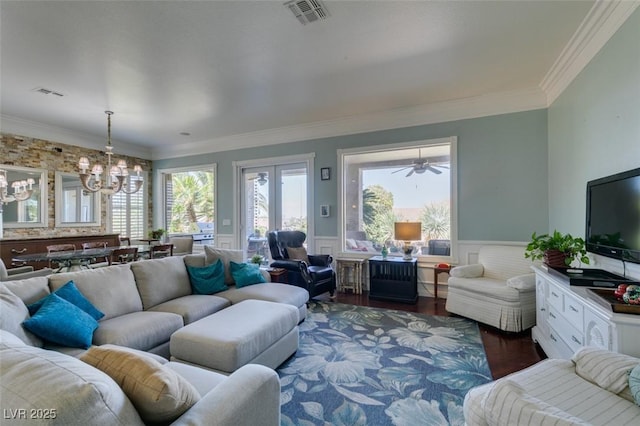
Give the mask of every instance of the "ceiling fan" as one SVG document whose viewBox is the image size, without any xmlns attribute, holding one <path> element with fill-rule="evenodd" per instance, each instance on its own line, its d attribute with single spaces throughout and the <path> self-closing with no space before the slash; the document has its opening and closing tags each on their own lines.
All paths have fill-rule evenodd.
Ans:
<svg viewBox="0 0 640 426">
<path fill-rule="evenodd" d="M 421 152 L 419 149 L 419 155 L 418 159 L 414 160 L 412 164 L 394 171 L 392 173 L 396 173 L 405 170 L 410 169 L 405 177 L 408 177 L 415 173 L 418 174 L 422 174 L 427 170 L 435 174 L 440 174 L 443 172 L 437 168 L 449 169 L 450 168 L 442 163 L 437 163 L 431 162 L 427 159 L 421 159 Z"/>
<path fill-rule="evenodd" d="M 258 184 L 262 186 L 268 182 L 267 175 L 269 175 L 265 172 L 259 172 L 256 177 L 250 178 L 247 180 L 255 180 Z"/>
</svg>

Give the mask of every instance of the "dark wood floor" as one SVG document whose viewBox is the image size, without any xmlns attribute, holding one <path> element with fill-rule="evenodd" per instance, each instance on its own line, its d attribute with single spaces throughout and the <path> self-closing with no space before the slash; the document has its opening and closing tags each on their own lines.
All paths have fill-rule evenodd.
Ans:
<svg viewBox="0 0 640 426">
<path fill-rule="evenodd" d="M 491 371 L 494 379 L 499 378 L 534 364 L 546 357 L 540 347 L 532 340 L 530 330 L 520 333 L 508 333 L 483 324 L 479 324 L 480 331 Z M 374 300 L 369 300 L 367 291 L 360 295 L 349 293 L 338 293 L 333 301 L 343 303 L 374 307 L 400 310 L 430 315 L 455 316 L 446 312 L 445 305 L 446 299 L 436 299 L 428 297 L 420 297 L 416 305 Z M 329 301 L 328 297 L 319 297 L 320 300 Z"/>
</svg>

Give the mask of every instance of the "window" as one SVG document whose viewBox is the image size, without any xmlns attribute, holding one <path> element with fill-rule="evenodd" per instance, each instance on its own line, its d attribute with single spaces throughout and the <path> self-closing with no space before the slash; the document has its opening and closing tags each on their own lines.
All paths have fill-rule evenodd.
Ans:
<svg viewBox="0 0 640 426">
<path fill-rule="evenodd" d="M 214 231 L 215 217 L 215 165 L 206 166 L 167 170 L 160 171 L 162 177 L 164 200 L 164 215 L 163 219 L 164 227 L 169 235 L 183 234 L 192 234 L 197 243 L 212 244 Z"/>
<path fill-rule="evenodd" d="M 455 169 L 456 165 L 456 137 L 423 141 L 406 144 L 383 145 L 361 149 L 339 150 L 339 160 L 342 178 L 341 195 L 341 229 L 343 250 L 347 252 L 380 253 L 383 246 L 387 247 L 390 254 L 401 255 L 403 242 L 394 240 L 394 223 L 401 221 L 421 222 L 421 241 L 412 241 L 414 255 L 451 256 L 451 243 L 457 235 L 456 225 Z"/>
<path fill-rule="evenodd" d="M 138 239 L 145 238 L 145 227 L 147 219 L 147 202 L 148 180 L 147 173 L 143 173 L 141 178 L 145 181 L 140 190 L 133 194 L 127 194 L 122 191 L 111 196 L 111 231 L 122 236 L 127 236 L 133 239 Z M 133 183 L 139 177 L 135 176 L 130 176 L 128 190 L 132 190 L 136 187 Z"/>
</svg>

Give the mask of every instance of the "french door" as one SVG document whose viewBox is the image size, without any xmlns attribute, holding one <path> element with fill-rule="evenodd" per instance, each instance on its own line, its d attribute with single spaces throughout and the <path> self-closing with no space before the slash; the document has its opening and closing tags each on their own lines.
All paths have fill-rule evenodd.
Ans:
<svg viewBox="0 0 640 426">
<path fill-rule="evenodd" d="M 299 230 L 305 232 L 308 236 L 309 222 L 309 202 L 311 198 L 309 194 L 309 165 L 307 161 L 282 164 L 262 165 L 241 167 L 241 193 L 240 241 L 248 259 L 255 255 L 260 255 L 267 259 L 270 255 L 267 242 L 267 232 L 271 230 Z"/>
</svg>

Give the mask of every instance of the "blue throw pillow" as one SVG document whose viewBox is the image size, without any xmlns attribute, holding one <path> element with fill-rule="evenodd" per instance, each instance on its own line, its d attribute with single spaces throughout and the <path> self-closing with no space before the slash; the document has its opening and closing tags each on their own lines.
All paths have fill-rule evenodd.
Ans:
<svg viewBox="0 0 640 426">
<path fill-rule="evenodd" d="M 75 305 L 52 293 L 44 302 L 32 318 L 28 319 L 23 322 L 24 327 L 30 331 L 43 339 L 60 345 L 69 347 L 88 348 L 91 344 L 94 330 L 98 327 L 98 322 L 90 315 Z"/>
<path fill-rule="evenodd" d="M 194 294 L 203 294 L 208 295 L 229 289 L 225 282 L 225 277 L 224 266 L 221 260 L 218 261 L 210 265 L 203 267 L 196 267 L 187 265 L 187 269 L 189 276 L 192 289 Z"/>
<path fill-rule="evenodd" d="M 235 282 L 237 288 L 266 282 L 257 264 L 241 263 L 230 261 L 230 266 L 231 274 Z"/>
<path fill-rule="evenodd" d="M 630 371 L 629 378 L 629 386 L 632 394 L 637 405 L 640 405 L 640 363 Z"/>
<path fill-rule="evenodd" d="M 104 313 L 97 309 L 78 289 L 73 281 L 69 281 L 68 283 L 56 290 L 51 294 L 42 299 L 27 306 L 29 313 L 33 316 L 40 308 L 46 300 L 54 294 L 78 307 L 93 317 L 94 319 L 99 320 L 104 317 Z"/>
</svg>

